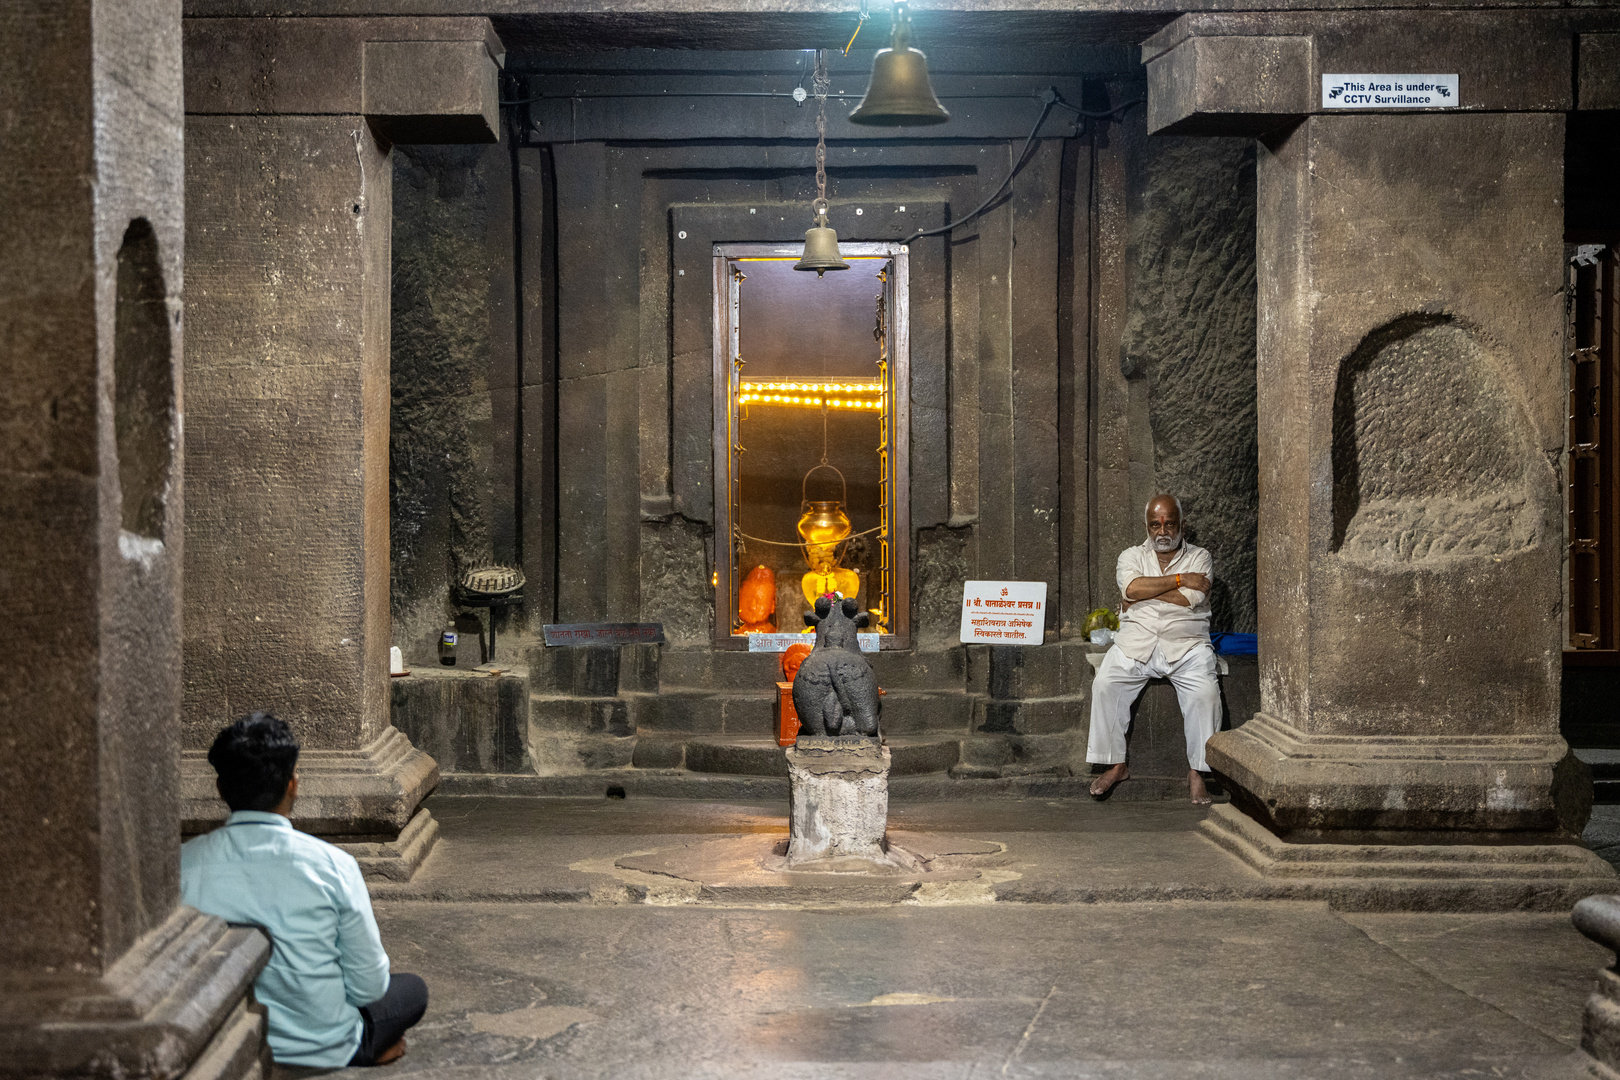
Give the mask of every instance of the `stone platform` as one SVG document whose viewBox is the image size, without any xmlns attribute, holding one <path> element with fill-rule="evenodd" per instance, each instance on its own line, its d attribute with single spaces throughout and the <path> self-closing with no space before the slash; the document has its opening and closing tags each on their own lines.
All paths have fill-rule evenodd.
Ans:
<svg viewBox="0 0 1620 1080">
<path fill-rule="evenodd" d="M 1123 902 L 1288 900 L 1324 902 L 1344 911 L 1568 911 L 1581 896 L 1616 890 L 1617 880 L 1607 865 L 1576 846 L 1555 849 L 1536 872 L 1532 847 L 1519 850 L 1533 865 L 1510 878 L 1488 860 L 1470 873 L 1466 849 L 1448 853 L 1453 862 L 1443 875 L 1397 865 L 1380 875 L 1272 874 L 1239 857 L 1206 834 L 1206 820 L 1224 810 L 1176 802 L 1096 803 L 1089 799 L 1040 798 L 919 802 L 891 800 L 888 830 L 903 847 L 944 861 L 927 860 L 929 873 L 951 870 L 949 890 L 928 889 L 929 874 L 889 878 L 857 893 L 841 893 L 838 881 L 767 872 L 766 863 L 789 835 L 787 799 L 748 804 L 641 798 L 571 799 L 435 796 L 426 804 L 441 823 L 442 841 L 409 883 L 373 882 L 377 898 L 446 901 L 822 905 L 903 903 L 1084 904 Z M 1322 846 L 1289 845 L 1322 853 Z"/>
<path fill-rule="evenodd" d="M 835 903 L 814 879 L 761 888 L 761 862 L 786 836 L 787 800 L 740 806 L 686 800 L 435 797 L 428 801 L 446 837 L 410 886 L 373 884 L 379 927 L 395 963 L 428 979 L 434 1003 L 392 1076 L 496 1080 L 623 1078 L 934 1080 L 975 1076 L 1103 1080 L 1448 1080 L 1480 1075 L 1543 1079 L 1578 1076 L 1581 1013 L 1596 974 L 1613 956 L 1579 935 L 1566 912 L 1384 913 L 1339 911 L 1334 903 L 1255 899 L 1253 872 L 1198 834 L 1207 813 L 1180 803 L 1095 804 L 1089 800 L 897 801 L 890 807 L 893 836 L 930 854 L 935 882 L 865 882 Z"/>
<path fill-rule="evenodd" d="M 772 654 L 716 653 L 645 646 L 549 650 L 521 642 L 511 647 L 538 665 L 505 664 L 449 669 L 420 664 L 392 683 L 393 724 L 440 765 L 446 792 L 558 795 L 600 794 L 611 786 L 650 796 L 746 799 L 786 794 L 787 763 L 771 727 L 771 694 L 756 689 L 774 671 Z M 943 654 L 879 654 L 874 660 L 885 688 L 884 727 L 896 788 L 910 797 L 978 798 L 1007 792 L 1081 794 L 1088 775 L 1085 720 L 1092 664 L 1107 650 L 1086 643 L 1042 650 L 959 648 Z M 1118 789 L 1115 801 L 1185 798 L 1184 736 L 1173 688 L 1164 680 L 1152 680 L 1137 703 L 1130 741 L 1133 779 Z M 1255 657 L 1226 657 L 1221 689 L 1228 726 L 1243 724 L 1259 706 Z M 682 684 L 710 677 L 729 689 L 694 689 Z M 945 778 L 965 782 L 961 789 L 935 792 Z"/>
</svg>

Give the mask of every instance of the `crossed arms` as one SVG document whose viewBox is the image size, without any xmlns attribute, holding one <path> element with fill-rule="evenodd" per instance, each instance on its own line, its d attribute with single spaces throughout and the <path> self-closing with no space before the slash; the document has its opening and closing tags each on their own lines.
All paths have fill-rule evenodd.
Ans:
<svg viewBox="0 0 1620 1080">
<path fill-rule="evenodd" d="M 1183 590 L 1207 594 L 1210 582 L 1208 575 L 1195 572 L 1184 572 L 1178 575 L 1143 576 L 1132 579 L 1124 591 L 1126 606 L 1144 600 L 1160 600 L 1180 606 L 1191 607 L 1194 603 Z"/>
</svg>

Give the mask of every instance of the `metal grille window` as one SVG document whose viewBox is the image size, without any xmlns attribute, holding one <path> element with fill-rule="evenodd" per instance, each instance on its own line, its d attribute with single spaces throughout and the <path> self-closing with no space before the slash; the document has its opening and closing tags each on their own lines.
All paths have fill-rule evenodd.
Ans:
<svg viewBox="0 0 1620 1080">
<path fill-rule="evenodd" d="M 1620 645 L 1615 636 L 1620 583 L 1616 562 L 1620 507 L 1615 486 L 1620 479 L 1620 449 L 1616 426 L 1620 416 L 1620 374 L 1616 374 L 1620 350 L 1620 289 L 1616 289 L 1620 262 L 1615 245 L 1581 245 L 1570 264 L 1568 507 L 1569 647 L 1578 650 L 1616 650 Z"/>
</svg>

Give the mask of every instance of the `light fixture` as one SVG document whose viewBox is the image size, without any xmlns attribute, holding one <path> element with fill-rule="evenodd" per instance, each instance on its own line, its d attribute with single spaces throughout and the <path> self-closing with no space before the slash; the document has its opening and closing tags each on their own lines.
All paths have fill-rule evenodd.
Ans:
<svg viewBox="0 0 1620 1080">
<path fill-rule="evenodd" d="M 799 271 L 815 271 L 819 279 L 828 270 L 845 270 L 850 268 L 839 252 L 836 233 L 828 223 L 827 212 L 825 158 L 826 97 L 830 85 L 824 52 L 818 50 L 814 86 L 819 105 L 817 121 L 816 172 L 818 194 L 812 205 L 815 223 L 805 234 L 804 250 L 800 259 L 792 269 Z"/>
<path fill-rule="evenodd" d="M 905 2 L 896 2 L 893 9 L 891 46 L 876 53 L 869 87 L 862 101 L 848 117 L 851 123 L 876 126 L 920 126 L 946 123 L 950 115 L 938 101 L 930 84 L 925 54 L 909 45 L 910 24 Z"/>
</svg>

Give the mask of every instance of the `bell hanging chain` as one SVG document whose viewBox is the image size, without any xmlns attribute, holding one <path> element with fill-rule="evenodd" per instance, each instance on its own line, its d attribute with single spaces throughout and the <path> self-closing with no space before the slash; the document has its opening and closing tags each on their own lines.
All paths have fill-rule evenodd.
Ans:
<svg viewBox="0 0 1620 1080">
<path fill-rule="evenodd" d="M 828 73 L 826 50 L 818 50 L 812 88 L 818 101 L 816 164 L 816 178 L 818 193 L 812 208 L 818 215 L 824 214 L 829 205 L 826 196 L 826 147 L 825 142 L 826 120 L 826 102 L 830 88 L 830 77 Z"/>
</svg>

